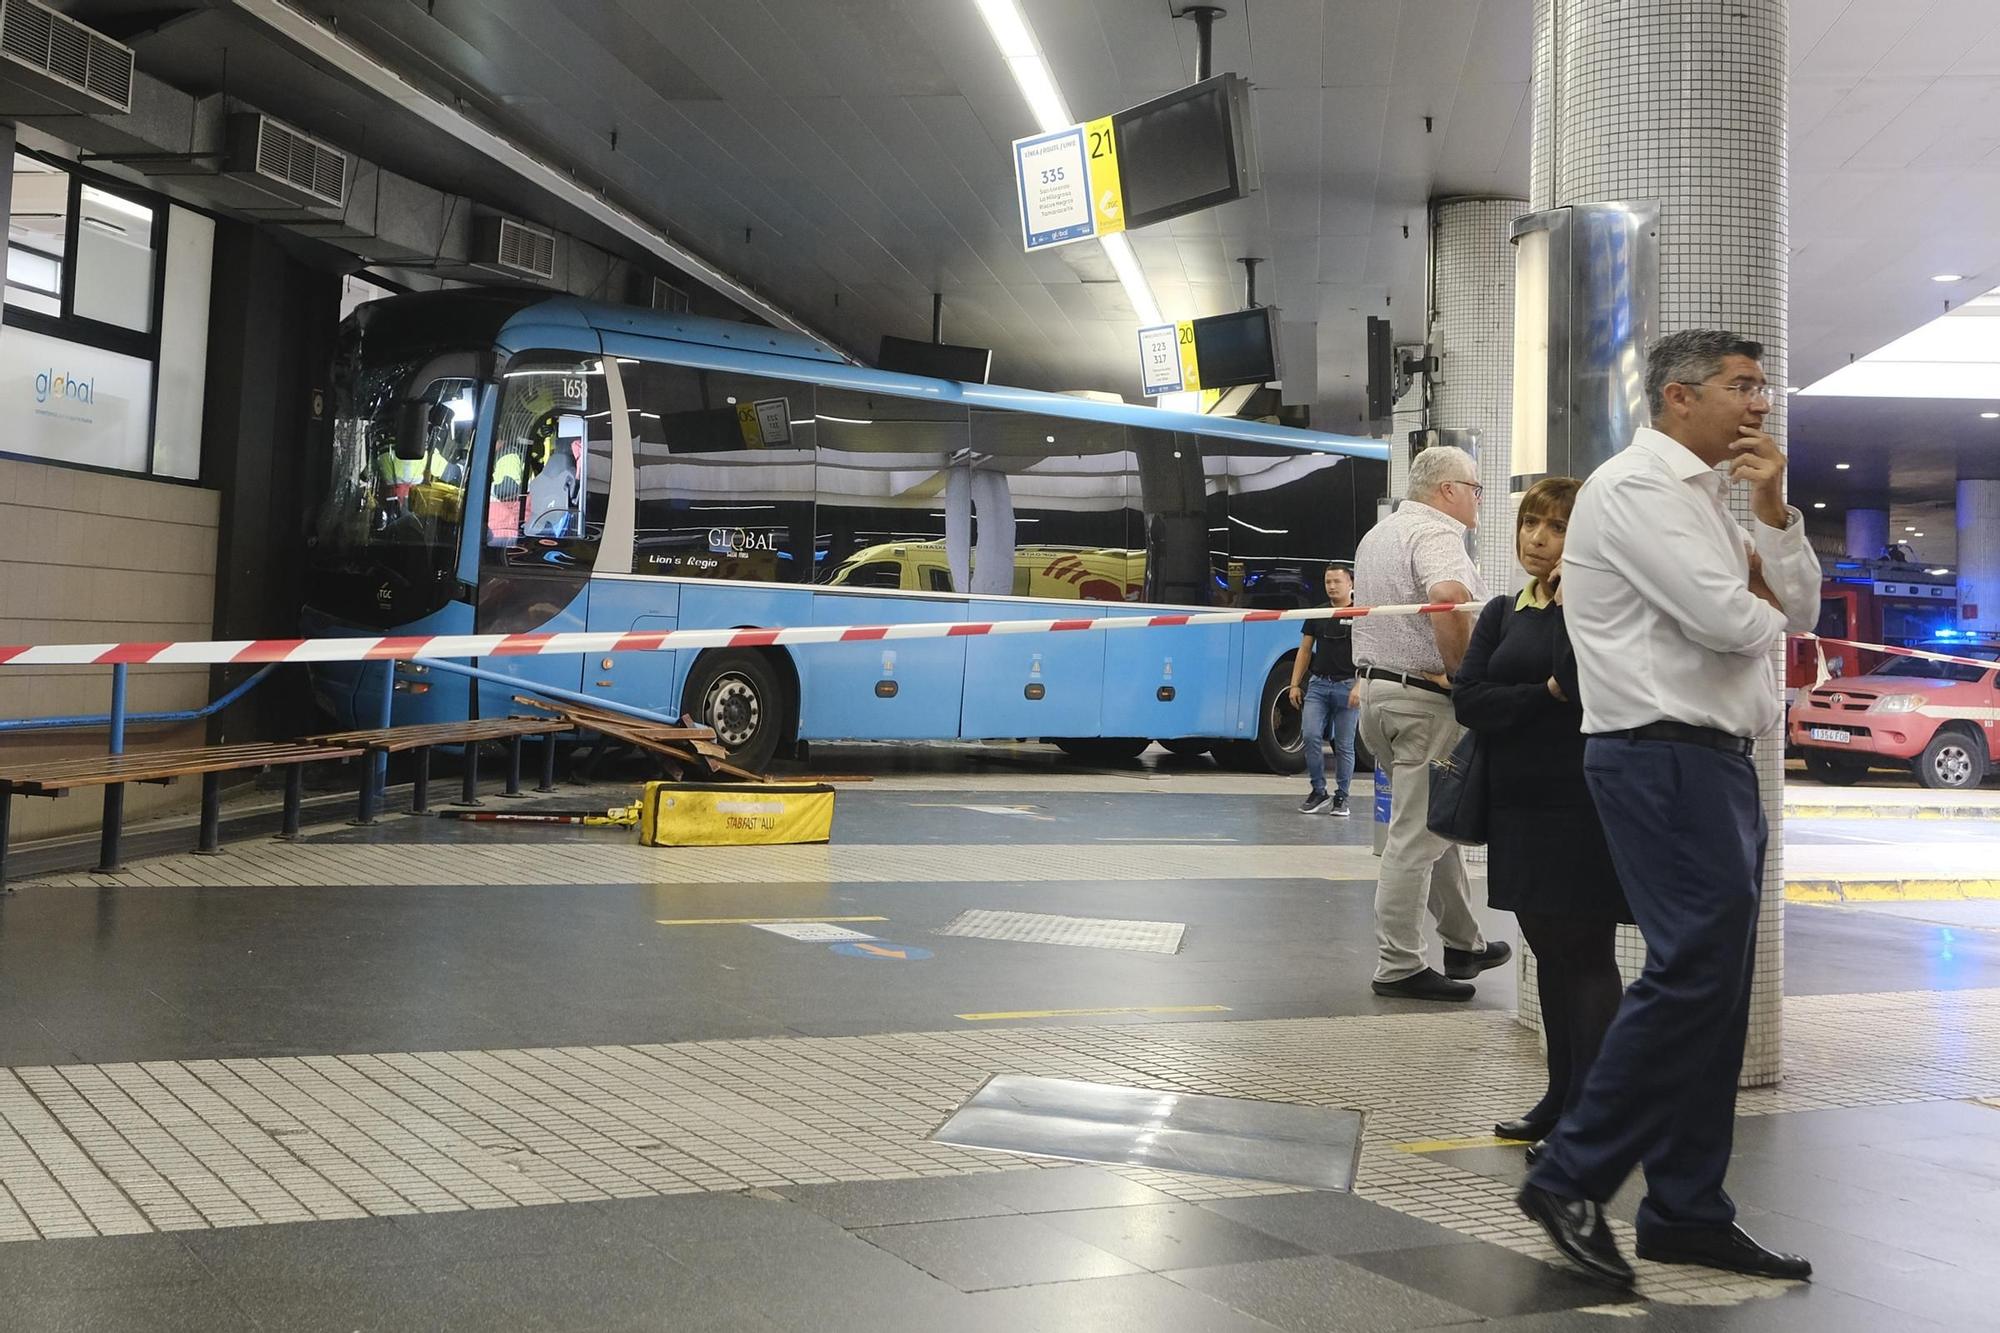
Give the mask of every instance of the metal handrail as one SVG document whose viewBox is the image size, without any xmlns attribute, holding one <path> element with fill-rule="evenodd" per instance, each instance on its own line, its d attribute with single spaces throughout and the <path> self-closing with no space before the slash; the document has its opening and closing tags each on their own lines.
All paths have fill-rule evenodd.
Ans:
<svg viewBox="0 0 2000 1333">
<path fill-rule="evenodd" d="M 123 715 L 123 725 L 136 725 L 191 722 L 205 720 L 240 700 L 272 673 L 279 663 L 265 665 L 246 680 L 216 699 L 198 709 Z M 116 719 L 114 713 L 34 718 L 0 719 L 0 734 L 8 733 L 111 726 Z"/>
</svg>

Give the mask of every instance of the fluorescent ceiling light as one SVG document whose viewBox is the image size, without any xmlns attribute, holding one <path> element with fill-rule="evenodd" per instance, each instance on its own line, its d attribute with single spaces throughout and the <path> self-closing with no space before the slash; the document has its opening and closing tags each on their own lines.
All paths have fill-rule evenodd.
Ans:
<svg viewBox="0 0 2000 1333">
<path fill-rule="evenodd" d="M 1925 533 L 1918 531 L 1911 534 L 1917 538 L 1921 538 L 1925 536 Z"/>
<path fill-rule="evenodd" d="M 1905 531 L 1908 533 L 1915 533 L 1916 529 L 1912 526 L 1906 526 Z"/>
<path fill-rule="evenodd" d="M 2000 412 L 1987 411 L 1980 414 L 1981 418 L 1990 420 L 1995 419 L 2000 419 Z"/>
<path fill-rule="evenodd" d="M 1826 502 L 1814 502 L 1812 507 L 1817 510 L 1824 510 L 1827 506 Z"/>
<path fill-rule="evenodd" d="M 1963 280 L 1964 275 L 1955 273 L 1942 273 L 1933 275 L 1931 280 L 1935 282 L 1944 283 L 1955 282 Z"/>
<path fill-rule="evenodd" d="M 1016 0 L 974 0 L 975 5 L 986 23 L 1001 54 L 1008 59 L 1038 55 L 1041 49 Z"/>
<path fill-rule="evenodd" d="M 1942 567 L 1927 569 L 1928 575 L 1937 576 L 1944 575 L 1950 573 L 1950 569 Z"/>
<path fill-rule="evenodd" d="M 1851 468 L 1851 464 L 1846 462 L 1843 462 L 1835 464 L 1835 470 L 1848 470 Z"/>
<path fill-rule="evenodd" d="M 1018 0 L 973 0 L 1042 133 L 1064 129 L 1076 122 L 1036 36 Z M 1132 305 L 1141 326 L 1166 322 L 1143 269 L 1123 232 L 1098 239 Z"/>
<path fill-rule="evenodd" d="M 1988 292 L 1828 375 L 1803 390 L 1806 395 L 1823 396 L 1970 399 L 2000 399 L 2000 292 Z"/>
</svg>

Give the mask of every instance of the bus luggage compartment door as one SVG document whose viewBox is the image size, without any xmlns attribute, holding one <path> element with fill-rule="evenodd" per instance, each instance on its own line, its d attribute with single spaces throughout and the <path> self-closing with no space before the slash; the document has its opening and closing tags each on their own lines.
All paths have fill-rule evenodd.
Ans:
<svg viewBox="0 0 2000 1333">
<path fill-rule="evenodd" d="M 824 645 L 803 650 L 799 656 L 803 690 L 800 736 L 807 739 L 951 739 L 958 736 L 967 639 L 888 639 Z M 966 604 L 913 597 L 872 597 L 821 593 L 814 596 L 813 623 L 821 625 L 882 625 L 917 622 L 964 622 Z"/>
<path fill-rule="evenodd" d="M 1019 737 L 1091 737 L 1099 735 L 1106 635 L 1096 631 L 1066 631 L 1030 634 L 969 637 L 965 642 L 966 663 L 960 734 L 966 739 L 999 739 Z M 1025 608 L 1020 603 L 971 603 L 967 609 L 969 622 L 1028 618 L 1097 619 L 1108 609 L 1100 605 L 1065 603 Z"/>
<path fill-rule="evenodd" d="M 1227 736 L 1233 638 L 1238 626 L 1208 625 L 1103 632 L 1105 658 L 1101 734 L 1156 739 L 1190 736 Z"/>
</svg>

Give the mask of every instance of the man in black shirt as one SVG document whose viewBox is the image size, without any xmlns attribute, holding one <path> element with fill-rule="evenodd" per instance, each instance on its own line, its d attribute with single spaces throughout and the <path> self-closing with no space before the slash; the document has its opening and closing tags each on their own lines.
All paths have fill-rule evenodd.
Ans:
<svg viewBox="0 0 2000 1333">
<path fill-rule="evenodd" d="M 1354 766 L 1354 739 L 1359 712 L 1351 703 L 1356 673 L 1352 652 L 1352 620 L 1327 618 L 1304 621 L 1301 642 L 1295 656 L 1287 699 L 1302 711 L 1301 723 L 1310 791 L 1298 808 L 1303 814 L 1349 815 L 1349 789 Z M 1351 570 L 1330 564 L 1322 576 L 1330 605 L 1339 609 L 1353 605 L 1353 580 Z M 1332 738 L 1336 751 L 1336 788 L 1330 796 L 1325 783 L 1324 741 Z"/>
</svg>

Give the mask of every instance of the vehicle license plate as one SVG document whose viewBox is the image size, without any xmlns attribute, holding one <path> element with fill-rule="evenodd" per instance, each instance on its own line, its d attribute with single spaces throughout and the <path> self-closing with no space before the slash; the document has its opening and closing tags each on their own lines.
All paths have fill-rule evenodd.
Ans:
<svg viewBox="0 0 2000 1333">
<path fill-rule="evenodd" d="M 1821 727 L 1811 727 L 1808 732 L 1813 740 L 1845 744 L 1851 740 L 1851 733 L 1844 729 Z"/>
</svg>

